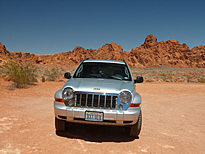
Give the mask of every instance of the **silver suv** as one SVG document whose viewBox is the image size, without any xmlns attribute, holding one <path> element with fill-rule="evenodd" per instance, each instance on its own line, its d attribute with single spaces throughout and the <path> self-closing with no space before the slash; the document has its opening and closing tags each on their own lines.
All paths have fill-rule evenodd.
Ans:
<svg viewBox="0 0 205 154">
<path fill-rule="evenodd" d="M 65 73 L 64 77 L 69 79 L 65 84 L 62 89 L 58 90 L 55 94 L 54 106 L 55 118 L 55 125 L 56 131 L 65 131 L 66 123 L 81 123 L 101 125 L 107 125 L 124 126 L 128 135 L 131 136 L 137 137 L 140 133 L 142 121 L 141 104 L 141 97 L 136 91 L 136 87 L 135 83 L 139 83 L 143 82 L 143 78 L 138 76 L 135 81 L 133 78 L 129 67 L 125 61 L 103 60 L 89 59 L 81 62 L 75 71 L 72 77 L 69 72 Z"/>
</svg>

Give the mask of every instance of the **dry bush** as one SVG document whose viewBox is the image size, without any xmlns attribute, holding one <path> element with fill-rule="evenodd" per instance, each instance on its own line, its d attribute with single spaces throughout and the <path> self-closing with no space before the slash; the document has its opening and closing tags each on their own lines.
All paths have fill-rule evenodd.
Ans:
<svg viewBox="0 0 205 154">
<path fill-rule="evenodd" d="M 52 70 L 45 70 L 43 75 L 47 81 L 57 81 L 57 80 L 62 74 L 60 70 L 55 68 L 50 69 Z"/>
</svg>

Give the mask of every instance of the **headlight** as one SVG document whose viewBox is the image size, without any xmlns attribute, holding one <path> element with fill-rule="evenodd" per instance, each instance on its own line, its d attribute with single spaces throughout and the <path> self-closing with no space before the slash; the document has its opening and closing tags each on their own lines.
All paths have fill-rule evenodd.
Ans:
<svg viewBox="0 0 205 154">
<path fill-rule="evenodd" d="M 120 100 L 121 102 L 126 104 L 130 102 L 131 98 L 131 94 L 129 92 L 125 91 L 121 93 L 120 96 Z"/>
<path fill-rule="evenodd" d="M 71 100 L 73 98 L 74 94 L 74 92 L 72 88 L 65 88 L 63 91 L 62 96 L 64 100 Z"/>
</svg>

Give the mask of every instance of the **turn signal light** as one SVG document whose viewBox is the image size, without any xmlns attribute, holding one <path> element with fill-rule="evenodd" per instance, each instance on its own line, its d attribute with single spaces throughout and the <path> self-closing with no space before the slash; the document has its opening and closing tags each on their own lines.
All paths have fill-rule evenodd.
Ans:
<svg viewBox="0 0 205 154">
<path fill-rule="evenodd" d="M 132 103 L 128 106 L 131 107 L 140 107 L 141 105 L 141 103 Z"/>
<path fill-rule="evenodd" d="M 55 98 L 55 101 L 58 102 L 64 103 L 64 100 L 59 98 Z"/>
</svg>

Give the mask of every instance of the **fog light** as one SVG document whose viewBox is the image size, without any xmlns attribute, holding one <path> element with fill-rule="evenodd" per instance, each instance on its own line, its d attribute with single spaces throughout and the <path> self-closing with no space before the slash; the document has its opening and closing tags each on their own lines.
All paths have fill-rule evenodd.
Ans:
<svg viewBox="0 0 205 154">
<path fill-rule="evenodd" d="M 118 106 L 121 110 L 123 107 L 123 105 L 121 104 Z"/>
<path fill-rule="evenodd" d="M 73 101 L 71 99 L 69 102 L 69 106 L 72 106 L 73 105 Z"/>
</svg>

